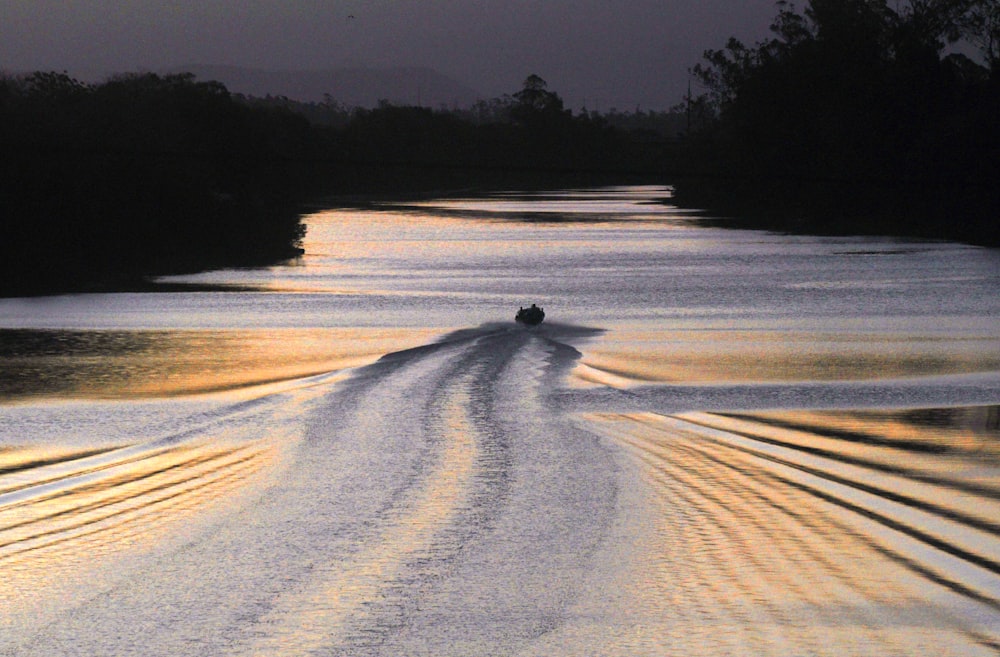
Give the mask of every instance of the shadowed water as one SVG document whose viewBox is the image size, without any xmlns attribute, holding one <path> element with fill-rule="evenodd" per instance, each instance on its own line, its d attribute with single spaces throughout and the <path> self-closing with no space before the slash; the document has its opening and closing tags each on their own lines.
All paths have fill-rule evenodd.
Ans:
<svg viewBox="0 0 1000 657">
<path fill-rule="evenodd" d="M 329 211 L 310 217 L 306 257 L 291 266 L 201 275 L 193 281 L 237 287 L 232 291 L 78 296 L 0 302 L 0 589 L 0 654 L 660 655 L 669 654 L 989 655 L 1000 650 L 1000 343 L 997 253 L 953 244 L 797 237 L 697 228 L 667 205 L 651 204 L 664 190 L 630 188 Z M 512 322 L 517 306 L 533 302 L 546 307 L 546 323 L 529 329 Z"/>
</svg>

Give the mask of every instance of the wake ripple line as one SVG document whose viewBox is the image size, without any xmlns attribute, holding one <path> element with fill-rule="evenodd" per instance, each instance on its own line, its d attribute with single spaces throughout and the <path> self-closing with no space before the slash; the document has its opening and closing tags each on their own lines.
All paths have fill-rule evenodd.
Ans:
<svg viewBox="0 0 1000 657">
<path fill-rule="evenodd" d="M 697 457 L 711 460 L 719 466 L 728 469 L 731 474 L 754 477 L 761 477 L 774 484 L 789 486 L 806 494 L 813 498 L 835 503 L 829 496 L 817 495 L 815 489 L 803 485 L 799 482 L 776 473 L 759 470 L 751 475 L 746 468 L 740 468 L 720 456 L 714 455 L 701 446 L 690 445 L 674 445 L 673 449 L 699 455 Z M 855 531 L 835 518 L 829 516 L 828 521 L 840 527 L 842 535 L 858 541 L 911 570 L 940 584 L 949 584 L 950 582 L 921 566 L 915 561 L 907 559 L 871 539 Z M 751 493 L 772 507 L 803 521 L 807 520 L 807 514 L 797 512 L 777 503 L 759 491 L 755 493 Z M 970 589 L 947 586 L 952 590 L 964 594 L 968 593 Z M 760 458 L 751 452 L 742 451 L 743 456 L 749 459 Z M 814 554 L 817 562 L 831 564 L 820 554 Z M 974 591 L 971 598 L 980 600 Z M 716 485 L 722 485 L 723 481 L 716 481 Z M 850 507 L 837 506 L 853 511 Z M 695 486 L 695 490 L 701 490 L 700 486 Z M 768 489 L 773 493 L 773 486 Z M 718 445 L 722 447 L 729 447 L 725 445 Z M 742 494 L 747 490 L 740 490 Z"/>
<path fill-rule="evenodd" d="M 935 573 L 935 581 L 951 583 L 950 587 L 1000 610 L 1000 580 L 985 580 L 978 572 L 969 570 L 970 566 L 981 569 L 993 575 L 1000 575 L 1000 561 L 956 544 L 966 540 L 955 535 L 963 528 L 947 526 L 951 521 L 878 496 L 809 471 L 792 460 L 767 452 L 776 448 L 772 446 L 747 444 L 750 439 L 696 423 L 700 428 L 699 433 L 707 439 L 734 450 L 743 451 L 773 464 L 779 471 L 785 469 L 786 475 L 776 474 L 787 483 L 875 522 L 901 535 L 917 541 L 914 547 L 921 544 L 941 552 L 941 558 L 930 557 L 929 563 L 939 562 L 936 567 L 921 565 L 922 574 Z M 984 541 L 994 553 L 1000 547 L 990 538 Z M 919 529 L 918 525 L 935 527 L 937 533 Z M 687 420 L 664 417 L 674 423 L 687 424 Z M 979 581 L 978 588 L 963 583 Z M 893 515 L 910 519 L 905 521 Z M 924 563 L 918 558 L 916 564 Z"/>
<path fill-rule="evenodd" d="M 261 454 L 256 452 L 234 459 L 227 458 L 247 448 L 239 448 L 218 454 L 201 456 L 157 470 L 122 476 L 53 495 L 45 499 L 33 501 L 29 509 L 69 496 L 82 498 L 76 506 L 47 512 L 40 509 L 38 515 L 0 527 L 0 535 L 14 533 L 13 537 L 0 544 L 0 560 L 10 559 L 25 553 L 46 548 L 117 529 L 119 525 L 107 525 L 110 520 L 118 519 L 127 522 L 138 521 L 138 514 L 201 491 L 213 488 L 234 478 L 240 478 L 257 469 L 256 462 Z M 68 521 L 33 534 L 18 537 L 16 530 L 62 519 Z M 152 483 L 175 471 L 185 475 L 126 492 L 125 488 L 134 488 L 142 482 Z M 213 468 L 199 468 L 199 466 L 224 460 Z M 23 510 L 15 515 L 25 515 Z M 192 468 L 198 468 L 193 472 L 187 472 Z"/>
<path fill-rule="evenodd" d="M 650 469 L 650 474 L 666 488 L 657 488 L 670 513 L 681 512 L 680 520 L 688 515 L 683 509 L 688 507 L 697 513 L 697 521 L 679 535 L 687 547 L 680 552 L 707 549 L 689 545 L 688 535 L 702 536 L 712 526 L 717 539 L 743 547 L 728 551 L 713 567 L 748 599 L 764 605 L 770 599 L 768 591 L 760 586 L 762 582 L 780 583 L 780 600 L 790 592 L 815 608 L 814 614 L 826 614 L 835 595 L 847 603 L 838 612 L 852 617 L 851 625 L 858 631 L 872 631 L 870 638 L 857 644 L 859 650 L 870 651 L 874 645 L 885 651 L 901 650 L 903 637 L 891 632 L 876 632 L 862 611 L 869 603 L 894 605 L 891 599 L 879 603 L 885 592 L 844 567 L 857 561 L 842 540 L 852 540 L 944 589 L 995 610 L 989 597 L 932 569 L 928 561 L 909 557 L 892 548 L 899 541 L 846 526 L 845 521 L 815 507 L 815 516 L 824 518 L 833 527 L 841 527 L 830 554 L 840 555 L 840 565 L 824 558 L 813 560 L 819 547 L 814 538 L 826 536 L 831 527 L 818 532 L 803 504 L 811 500 L 830 503 L 793 479 L 759 467 L 761 460 L 751 453 L 726 450 L 740 456 L 744 466 L 706 448 L 723 449 L 727 447 L 705 438 L 697 425 L 687 430 L 681 420 L 661 443 L 641 433 L 616 428 L 606 434 L 636 451 L 635 456 Z M 790 527 L 794 534 L 797 527 L 809 527 L 805 541 L 777 534 L 759 520 L 760 514 L 746 504 L 748 496 L 771 508 L 794 502 L 797 510 L 785 508 L 783 515 L 795 517 Z M 956 633 L 979 645 L 997 641 L 989 635 L 989 624 L 977 630 L 956 616 L 947 622 Z M 782 564 L 769 568 L 754 552 L 763 543 L 779 552 Z M 798 648 L 780 651 L 787 654 L 804 650 L 814 637 L 791 632 L 786 638 L 795 642 Z M 816 581 L 815 591 L 811 590 L 816 564 L 834 580 Z M 799 491 L 806 496 L 801 501 L 780 494 L 782 489 Z M 761 537 L 748 537 L 750 543 L 741 542 L 744 533 L 751 528 Z M 795 553 L 804 550 L 802 564 L 793 568 Z M 838 579 L 846 588 L 830 589 L 830 584 Z M 849 642 L 857 640 L 856 633 L 838 640 Z M 748 565 L 733 569 L 727 567 L 741 561 Z M 718 495 L 715 491 L 727 491 L 732 497 Z M 852 589 L 863 597 L 859 599 L 848 593 Z M 719 471 L 713 475 L 706 462 Z M 686 573 L 674 566 L 670 572 Z M 624 419 L 634 419 L 629 415 L 619 415 Z"/>
<path fill-rule="evenodd" d="M 1000 500 L 1000 489 L 990 486 L 932 475 L 912 468 L 887 464 L 867 459 L 848 456 L 831 449 L 815 447 L 769 437 L 755 432 L 728 427 L 721 428 L 704 419 L 694 419 L 697 417 L 717 415 L 725 418 L 737 418 L 747 422 L 756 422 L 757 418 L 728 414 L 689 413 L 682 415 L 673 415 L 659 414 L 665 417 L 672 417 L 709 429 L 721 431 L 746 438 L 754 442 L 762 443 L 812 455 L 834 462 L 838 462 L 909 479 L 918 479 L 923 483 L 932 484 L 947 490 L 953 489 L 993 500 Z M 1000 530 L 1000 524 L 992 523 L 996 527 Z M 763 423 L 781 426 L 770 422 Z M 834 437 L 833 440 L 842 440 Z M 795 430 L 804 431 L 800 428 Z"/>
<path fill-rule="evenodd" d="M 775 500 L 773 488 L 769 497 L 759 489 L 764 485 L 764 479 L 774 482 L 781 481 L 768 473 L 740 467 L 735 464 L 689 444 L 673 444 L 670 451 L 685 453 L 694 458 L 707 460 L 720 471 L 713 475 L 705 471 L 699 471 L 697 481 L 693 476 L 683 480 L 685 490 L 695 491 L 714 502 L 717 508 L 727 509 L 730 505 L 723 500 L 706 492 L 706 487 L 699 482 L 704 478 L 714 486 L 729 491 L 736 499 L 749 493 L 758 502 L 786 516 L 796 527 L 800 526 L 810 531 L 809 538 L 823 534 L 821 526 L 811 521 L 809 514 L 794 510 L 788 505 Z M 809 562 L 820 564 L 828 571 L 846 583 L 856 584 L 845 567 L 828 558 L 824 551 L 812 546 L 809 541 L 803 540 L 799 547 L 807 552 Z M 669 453 L 654 443 L 640 444 L 639 439 L 629 442 L 648 454 L 647 462 L 653 467 L 663 469 L 662 461 L 669 460 Z M 741 522 L 749 522 L 771 538 L 778 538 L 777 532 L 753 515 L 740 516 Z M 733 477 L 737 477 L 741 484 L 734 482 Z"/>
<path fill-rule="evenodd" d="M 781 536 L 776 529 L 759 520 L 753 512 L 741 513 L 729 501 L 711 491 L 718 489 L 727 490 L 738 495 L 744 492 L 717 474 L 713 474 L 707 469 L 700 466 L 696 472 L 687 468 L 672 470 L 666 465 L 670 460 L 664 453 L 648 445 L 644 445 L 631 441 L 628 442 L 641 452 L 640 458 L 661 477 L 660 481 L 668 486 L 673 496 L 684 501 L 699 512 L 699 518 L 716 526 L 720 534 L 740 544 L 739 554 L 753 566 L 753 572 L 770 572 L 770 578 L 780 578 L 784 588 L 794 592 L 798 597 L 808 600 L 810 596 L 808 589 L 802 586 L 797 578 L 784 573 L 771 571 L 755 550 L 742 538 L 747 527 L 752 527 L 770 540 L 772 545 L 782 544 Z M 744 569 L 736 569 L 733 582 L 748 595 L 755 598 L 756 591 L 743 582 Z M 696 450 L 690 450 L 678 445 L 675 451 L 685 452 L 697 459 L 703 459 L 705 455 Z M 834 572 L 834 564 L 824 558 L 814 560 Z M 815 559 L 820 553 L 816 550 L 810 550 L 810 556 Z M 756 501 L 765 502 L 757 496 L 753 496 Z M 809 550 L 807 545 L 797 547 Z M 695 498 L 700 497 L 706 504 Z"/>
<path fill-rule="evenodd" d="M 919 512 L 924 512 L 948 521 L 983 531 L 994 536 L 1000 534 L 1000 525 L 974 517 L 952 509 L 948 509 L 891 491 L 885 488 L 862 483 L 855 478 L 865 474 L 862 472 L 856 473 L 854 478 L 835 474 L 821 467 L 807 465 L 794 459 L 760 451 L 752 446 L 736 446 L 725 440 L 726 448 L 748 452 L 757 457 L 795 469 L 823 480 L 868 494 L 877 499 L 891 501 Z M 971 551 L 960 548 L 929 533 L 921 531 L 893 519 L 887 515 L 868 510 L 873 518 L 880 518 L 889 526 L 974 563 L 995 573 L 1000 574 L 1000 559 L 983 557 Z M 691 422 L 706 428 L 712 428 L 705 423 Z M 748 439 L 747 435 L 737 432 L 731 433 Z M 947 532 L 949 528 L 942 525 L 941 532 Z M 982 537 L 986 542 L 990 542 L 990 538 Z"/>
</svg>

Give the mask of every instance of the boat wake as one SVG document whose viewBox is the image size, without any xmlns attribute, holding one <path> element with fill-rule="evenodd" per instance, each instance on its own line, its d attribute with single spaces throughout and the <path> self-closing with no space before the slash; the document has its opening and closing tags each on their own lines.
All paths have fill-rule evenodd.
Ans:
<svg viewBox="0 0 1000 657">
<path fill-rule="evenodd" d="M 4 569 L 0 654 L 279 654 L 421 655 L 902 654 L 994 654 L 1000 645 L 1000 492 L 989 416 L 978 430 L 952 426 L 949 443 L 898 418 L 818 412 L 762 411 L 736 402 L 754 391 L 715 391 L 717 404 L 696 407 L 697 396 L 670 400 L 671 389 L 569 388 L 581 344 L 598 331 L 547 322 L 534 328 L 498 323 L 457 331 L 431 344 L 390 354 L 350 373 L 316 377 L 274 394 L 204 408 L 140 431 L 142 438 L 66 448 L 0 452 L 0 568 Z"/>
</svg>

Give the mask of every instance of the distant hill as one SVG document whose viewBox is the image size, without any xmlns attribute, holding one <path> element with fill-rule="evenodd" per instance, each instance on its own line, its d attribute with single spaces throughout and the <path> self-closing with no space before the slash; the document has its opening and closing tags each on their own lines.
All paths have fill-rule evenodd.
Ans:
<svg viewBox="0 0 1000 657">
<path fill-rule="evenodd" d="M 383 99 L 395 104 L 418 105 L 429 107 L 469 107 L 482 97 L 477 91 L 451 78 L 429 68 L 421 67 L 372 68 L 348 67 L 317 70 L 263 70 L 240 67 L 190 64 L 173 68 L 166 72 L 192 72 L 202 81 L 213 80 L 223 83 L 231 92 L 262 97 L 269 95 L 286 97 L 300 101 L 321 101 L 327 93 L 337 102 L 354 107 L 375 107 Z"/>
</svg>

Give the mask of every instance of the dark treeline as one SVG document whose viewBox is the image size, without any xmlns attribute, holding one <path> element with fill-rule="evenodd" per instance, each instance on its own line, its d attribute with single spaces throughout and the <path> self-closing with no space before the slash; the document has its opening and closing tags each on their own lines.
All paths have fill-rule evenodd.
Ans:
<svg viewBox="0 0 1000 657">
<path fill-rule="evenodd" d="M 217 82 L 199 81 L 190 75 L 129 74 L 86 85 L 58 72 L 0 78 L 0 295 L 135 285 L 152 275 L 275 262 L 299 254 L 301 203 L 324 195 L 437 193 L 455 189 L 615 182 L 638 179 L 675 183 L 679 202 L 757 220 L 758 225 L 830 233 L 862 232 L 942 237 L 1000 245 L 1000 5 L 994 0 L 809 0 L 802 12 L 780 1 L 771 39 L 750 48 L 733 39 L 692 70 L 707 92 L 670 112 L 571 112 L 539 76 L 531 75 L 517 92 L 460 110 L 384 105 L 371 109 L 345 108 L 329 97 L 322 103 L 236 96 Z M 981 62 L 947 48 L 960 43 Z"/>
<path fill-rule="evenodd" d="M 912 0 L 898 3 L 881 0 L 810 0 L 801 14 L 791 4 L 779 2 L 772 38 L 751 48 L 732 38 L 722 50 L 710 50 L 692 73 L 708 92 L 690 100 L 690 110 L 698 130 L 687 146 L 688 173 L 700 175 L 678 179 L 677 198 L 685 204 L 722 210 L 772 227 L 834 233 L 879 233 L 953 238 L 983 244 L 1000 245 L 1000 4 L 993 0 Z M 960 44 L 982 64 L 959 52 L 950 44 Z"/>
<path fill-rule="evenodd" d="M 128 74 L 90 86 L 58 72 L 0 79 L 0 295 L 137 285 L 150 275 L 194 271 L 223 266 L 252 266 L 286 259 L 299 253 L 301 202 L 327 194 L 393 193 L 564 181 L 568 175 L 578 182 L 605 181 L 607 177 L 662 170 L 669 145 L 655 113 L 618 114 L 615 121 L 632 120 L 635 125 L 618 128 L 602 116 L 588 112 L 575 117 L 540 77 L 530 76 L 521 91 L 465 111 L 382 105 L 374 109 L 345 109 L 332 102 L 308 105 L 282 99 L 236 97 L 219 83 L 198 81 L 191 75 Z"/>
<path fill-rule="evenodd" d="M 309 122 L 289 113 L 253 110 L 234 102 L 221 84 L 195 82 L 191 76 L 136 75 L 114 78 L 98 86 L 84 85 L 64 74 L 38 73 L 0 83 L 0 181 L 0 290 L 8 294 L 120 285 L 150 274 L 191 271 L 222 265 L 259 264 L 293 256 L 301 231 L 295 204 L 300 185 L 295 164 L 316 153 Z"/>
<path fill-rule="evenodd" d="M 255 98 L 239 96 L 241 101 L 253 107 L 278 108 L 305 116 L 318 128 L 326 128 L 332 145 L 332 159 L 358 167 L 362 175 L 372 174 L 372 167 L 384 167 L 396 177 L 405 166 L 414 169 L 411 177 L 422 181 L 449 169 L 460 179 L 490 181 L 564 174 L 622 175 L 635 174 L 661 174 L 674 153 L 679 134 L 683 129 L 683 115 L 676 112 L 589 112 L 585 110 L 576 114 L 565 107 L 562 98 L 538 75 L 530 75 L 517 93 L 480 101 L 470 108 L 431 108 L 383 103 L 372 109 L 346 107 L 330 97 L 319 103 L 305 103 L 282 97 Z M 352 181 L 349 167 L 340 173 L 348 178 L 332 181 L 337 186 L 365 185 L 364 180 Z M 395 179 L 395 184 L 405 187 L 412 181 Z"/>
</svg>

